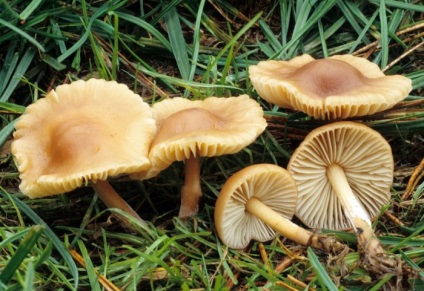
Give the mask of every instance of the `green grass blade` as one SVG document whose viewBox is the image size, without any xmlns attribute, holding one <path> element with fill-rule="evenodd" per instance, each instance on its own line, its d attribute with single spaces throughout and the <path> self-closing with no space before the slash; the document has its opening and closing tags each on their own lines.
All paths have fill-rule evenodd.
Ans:
<svg viewBox="0 0 424 291">
<path fill-rule="evenodd" d="M 193 49 L 191 62 L 191 66 L 189 76 L 187 80 L 192 81 L 194 77 L 197 66 L 199 53 L 200 45 L 200 40 L 201 36 L 200 33 L 201 29 L 200 28 L 202 20 L 203 11 L 206 0 L 201 0 L 198 7 L 195 25 L 194 28 Z"/>
<path fill-rule="evenodd" d="M 6 87 L 14 71 L 19 60 L 19 54 L 15 51 L 17 44 L 17 42 L 12 42 L 9 47 L 6 55 L 4 59 L 0 74 L 0 80 L 2 80 L 2 82 L 0 82 L 0 94 L 2 94 Z"/>
<path fill-rule="evenodd" d="M 381 69 L 382 68 L 386 67 L 388 62 L 389 54 L 388 50 L 389 50 L 388 28 L 385 0 L 381 0 L 380 3 L 379 13 L 380 23 L 380 39 L 379 44 L 381 48 L 381 53 L 382 57 L 380 65 Z"/>
<path fill-rule="evenodd" d="M 210 68 L 213 68 L 221 58 L 227 51 L 229 49 L 235 45 L 238 39 L 246 33 L 246 31 L 258 21 L 262 15 L 262 12 L 260 12 L 254 17 L 241 29 L 239 31 L 225 46 L 217 55 L 213 62 L 210 64 Z M 206 74 L 208 73 L 210 72 L 206 72 Z"/>
<path fill-rule="evenodd" d="M 10 29 L 18 34 L 29 42 L 36 46 L 41 52 L 45 52 L 45 48 L 34 38 L 24 31 L 5 20 L 0 18 L 0 25 L 2 25 Z"/>
<path fill-rule="evenodd" d="M 358 41 L 361 42 L 361 40 L 364 44 L 368 44 L 371 42 L 364 33 L 361 33 L 366 29 L 362 29 L 360 24 L 358 23 L 357 19 L 361 20 L 365 20 L 360 22 L 367 23 L 366 19 L 363 15 L 358 6 L 353 3 L 348 2 L 344 1 L 339 1 L 337 4 L 343 13 L 344 17 L 346 18 L 348 22 L 358 35 Z"/>
<path fill-rule="evenodd" d="M 370 289 L 368 290 L 371 291 L 375 291 L 382 290 L 379 288 L 382 288 L 384 284 L 388 282 L 394 275 L 395 274 L 388 274 L 382 278 L 379 282 Z"/>
<path fill-rule="evenodd" d="M 147 22 L 141 19 L 126 13 L 119 11 L 114 12 L 122 19 L 123 19 L 132 23 L 144 29 L 149 33 L 153 35 L 158 41 L 164 45 L 167 50 L 172 51 L 172 48 L 170 43 L 169 42 L 157 29 Z"/>
<path fill-rule="evenodd" d="M 355 41 L 351 46 L 349 52 L 349 54 L 351 54 L 355 51 L 357 47 L 361 42 L 362 38 L 363 40 L 365 36 L 368 32 L 371 26 L 373 25 L 376 18 L 379 14 L 378 11 L 375 11 L 374 13 L 369 19 L 366 23 L 364 28 L 363 29 L 359 34 L 357 39 Z"/>
<path fill-rule="evenodd" d="M 5 90 L 0 98 L 0 102 L 6 102 L 15 90 L 21 79 L 27 71 L 28 68 L 32 62 L 34 58 L 36 52 L 34 48 L 29 48 L 24 54 L 21 59 L 19 63 L 13 73 L 13 76 L 10 81 Z"/>
<path fill-rule="evenodd" d="M 44 226 L 44 233 L 53 243 L 56 249 L 62 257 L 66 264 L 68 265 L 69 271 L 73 278 L 74 282 L 74 288 L 76 289 L 78 285 L 79 278 L 77 266 L 76 266 L 74 261 L 68 250 L 63 243 L 57 236 L 36 213 L 23 202 L 18 199 L 12 195 L 8 194 L 1 186 L 0 189 L 0 195 L 9 200 L 17 205 L 19 209 L 31 219 L 35 224 Z"/>
<path fill-rule="evenodd" d="M 331 291 L 338 291 L 337 287 L 331 279 L 327 272 L 326 272 L 324 268 L 313 251 L 312 247 L 308 247 L 307 254 L 308 252 L 308 258 L 318 277 L 319 281 L 323 284 Z"/>
<path fill-rule="evenodd" d="M 29 261 L 26 268 L 26 271 L 24 285 L 22 290 L 25 291 L 32 291 L 34 288 L 34 276 L 35 278 L 34 271 L 34 263 L 33 265 L 32 261 Z"/>
<path fill-rule="evenodd" d="M 188 80 L 190 75 L 190 64 L 188 55 L 187 48 L 181 26 L 178 13 L 175 6 L 170 8 L 167 14 L 165 14 L 165 21 L 167 26 L 167 30 L 171 45 L 173 54 L 175 59 L 181 75 L 184 80 Z"/>
<path fill-rule="evenodd" d="M 101 291 L 98 279 L 98 274 L 97 274 L 95 269 L 94 268 L 90 257 L 84 244 L 80 239 L 77 243 L 81 253 L 84 259 L 85 267 L 90 283 L 90 286 L 91 290 L 96 291 Z"/>
<path fill-rule="evenodd" d="M 94 21 L 99 17 L 107 12 L 110 8 L 110 7 L 109 3 L 106 3 L 97 9 L 89 20 L 89 21 L 84 32 L 80 37 L 78 41 L 65 52 L 62 54 L 57 58 L 58 62 L 62 62 L 79 49 L 86 41 L 89 37 L 91 32 L 91 28 L 93 24 Z"/>
<path fill-rule="evenodd" d="M 33 247 L 36 243 L 43 232 L 44 227 L 40 225 L 37 225 L 32 227 L 30 231 L 28 232 L 24 238 L 16 251 L 5 267 L 0 275 L 0 281 L 6 284 L 11 280 L 16 271 L 19 267 L 23 261 L 31 251 Z"/>
<path fill-rule="evenodd" d="M 119 17 L 118 15 L 114 13 L 113 16 L 114 31 L 113 32 L 113 41 L 112 60 L 112 73 L 111 71 L 112 76 L 112 80 L 116 80 L 117 78 L 118 65 L 119 59 L 118 60 L 119 48 Z"/>
<path fill-rule="evenodd" d="M 396 0 L 386 0 L 385 2 L 386 6 L 388 6 L 402 9 L 419 12 L 423 13 L 424 11 L 424 5 L 418 5 Z M 370 0 L 369 2 L 379 6 L 381 5 L 381 0 Z"/>
<path fill-rule="evenodd" d="M 43 1 L 44 0 L 32 0 L 19 15 L 21 20 L 25 20 L 30 17 L 30 16 L 34 11 L 34 10 L 38 8 L 39 6 Z"/>
<path fill-rule="evenodd" d="M 318 20 L 322 18 L 338 1 L 336 0 L 329 0 L 320 2 L 319 6 L 315 9 L 311 16 L 303 20 L 304 25 L 300 25 L 297 21 L 300 19 L 296 19 L 296 26 L 297 25 L 293 31 L 292 39 L 279 51 L 275 55 L 270 58 L 272 59 L 278 59 L 282 58 L 285 53 L 289 50 L 292 50 L 287 57 L 292 57 L 296 53 L 296 49 L 294 46 L 299 42 L 306 32 L 307 32 L 315 26 Z M 305 11 L 302 15 L 306 14 Z"/>
<path fill-rule="evenodd" d="M 0 147 L 4 144 L 10 135 L 13 131 L 14 130 L 14 126 L 17 120 L 14 120 L 8 124 L 0 130 Z"/>
<path fill-rule="evenodd" d="M 14 233 L 6 238 L 6 234 L 3 231 L 3 229 L 0 229 L 0 230 L 2 233 L 3 240 L 0 243 L 0 249 L 4 248 L 5 247 L 15 241 L 18 240 L 26 235 L 30 230 L 30 228 L 26 229 L 24 229 L 18 232 Z"/>
</svg>

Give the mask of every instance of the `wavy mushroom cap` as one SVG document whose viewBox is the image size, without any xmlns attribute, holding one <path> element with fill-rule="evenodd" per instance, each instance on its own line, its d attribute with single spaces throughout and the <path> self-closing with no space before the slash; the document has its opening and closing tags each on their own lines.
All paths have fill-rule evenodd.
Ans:
<svg viewBox="0 0 424 291">
<path fill-rule="evenodd" d="M 336 230 L 349 229 L 351 225 L 343 210 L 341 202 L 337 196 L 327 176 L 327 168 L 334 164 L 343 168 L 348 182 L 352 190 L 371 218 L 375 217 L 383 205 L 387 204 L 390 199 L 390 189 L 393 179 L 394 162 L 390 145 L 379 133 L 364 125 L 354 122 L 344 121 L 330 124 L 320 127 L 310 132 L 293 154 L 288 165 L 288 170 L 296 181 L 299 198 L 296 210 L 296 216 L 306 225 L 312 228 L 323 228 Z"/>
<path fill-rule="evenodd" d="M 193 101 L 179 97 L 165 100 L 155 103 L 152 107 L 153 114 L 157 124 L 158 130 L 150 149 L 149 156 L 152 166 L 148 171 L 132 174 L 131 177 L 138 179 L 145 179 L 153 177 L 176 161 L 182 161 L 196 155 L 208 157 L 236 153 L 253 142 L 263 132 L 267 125 L 263 115 L 263 111 L 259 104 L 247 95 L 242 95 L 238 97 L 209 97 L 204 100 Z"/>
<path fill-rule="evenodd" d="M 268 225 L 255 216 L 246 211 L 245 206 L 247 202 L 250 198 L 254 197 L 287 219 L 291 219 L 294 214 L 297 201 L 297 191 L 294 179 L 291 176 L 286 170 L 278 166 L 270 164 L 256 164 L 245 168 L 232 175 L 225 183 L 219 194 L 216 202 L 214 215 L 217 232 L 221 240 L 230 248 L 241 249 L 247 246 L 252 239 L 263 242 L 272 239 L 276 236 L 276 232 Z"/>
<path fill-rule="evenodd" d="M 325 59 L 315 59 L 306 54 L 295 58 L 289 61 L 278 61 L 274 60 L 262 61 L 255 65 L 249 67 L 249 76 L 254 87 L 260 96 L 267 101 L 282 107 L 301 111 L 315 118 L 330 119 L 344 118 L 368 115 L 391 108 L 397 103 L 407 97 L 412 88 L 412 84 L 409 78 L 399 75 L 386 76 L 377 65 L 364 58 L 347 55 L 335 55 Z"/>
<path fill-rule="evenodd" d="M 104 180 L 108 177 L 147 169 L 151 166 L 148 157 L 148 149 L 156 131 L 156 126 L 149 105 L 144 102 L 140 96 L 134 93 L 125 85 L 116 82 L 96 79 L 91 79 L 87 81 L 76 81 L 68 85 L 61 85 L 47 94 L 47 96 L 30 105 L 15 125 L 14 140 L 12 144 L 12 153 L 15 157 L 20 175 L 21 181 L 20 188 L 23 193 L 33 198 L 56 194 L 70 191 L 89 181 Z"/>
</svg>

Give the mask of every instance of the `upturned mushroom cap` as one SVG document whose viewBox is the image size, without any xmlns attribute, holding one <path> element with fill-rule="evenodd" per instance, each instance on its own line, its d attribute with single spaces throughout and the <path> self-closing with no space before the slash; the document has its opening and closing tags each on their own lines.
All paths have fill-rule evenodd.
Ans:
<svg viewBox="0 0 424 291">
<path fill-rule="evenodd" d="M 301 111 L 316 118 L 333 119 L 368 115 L 391 108 L 397 103 L 407 97 L 412 88 L 410 79 L 400 75 L 385 76 L 378 66 L 364 58 L 347 55 L 335 55 L 325 59 L 317 60 L 306 54 L 287 61 L 278 61 L 274 60 L 262 61 L 255 65 L 249 67 L 249 76 L 254 87 L 260 96 L 267 101 L 282 107 Z"/>
<path fill-rule="evenodd" d="M 327 168 L 335 164 L 342 168 L 352 190 L 371 218 L 375 217 L 380 210 L 390 199 L 390 189 L 393 179 L 394 162 L 390 145 L 379 133 L 364 125 L 354 122 L 344 121 L 330 124 L 320 127 L 310 132 L 293 154 L 288 165 L 288 170 L 296 181 L 299 197 L 295 215 L 306 225 L 313 228 L 317 227 L 336 230 L 347 229 L 352 227 L 344 212 L 341 202 L 337 196 L 327 176 Z"/>
<path fill-rule="evenodd" d="M 157 124 L 158 130 L 150 149 L 149 156 L 152 166 L 149 171 L 132 174 L 131 177 L 138 179 L 145 179 L 153 177 L 176 161 L 182 161 L 194 156 L 210 157 L 236 153 L 253 142 L 264 130 L 266 126 L 266 121 L 263 116 L 263 111 L 259 104 L 247 95 L 242 95 L 238 97 L 209 97 L 204 100 L 193 101 L 178 97 L 155 103 L 152 107 L 153 114 Z"/>
<path fill-rule="evenodd" d="M 39 100 L 28 107 L 15 126 L 14 139 L 11 150 L 16 160 L 21 180 L 20 188 L 23 193 L 33 198 L 56 194 L 70 191 L 89 181 L 104 180 L 108 177 L 142 170 L 146 170 L 151 166 L 147 156 L 149 147 L 155 133 L 156 127 L 151 111 L 147 103 L 143 102 L 140 96 L 134 93 L 125 85 L 116 82 L 96 79 L 91 79 L 87 81 L 76 81 L 68 85 L 61 85 L 47 94 L 45 98 Z"/>
<path fill-rule="evenodd" d="M 232 175 L 225 183 L 218 196 L 215 207 L 215 223 L 216 229 L 220 238 L 228 247 L 239 249 L 246 247 L 252 239 L 263 242 L 274 238 L 276 234 L 272 227 L 266 224 L 260 219 L 246 211 L 245 206 L 247 202 L 250 198 L 255 197 L 263 203 L 286 218 L 291 219 L 295 210 L 297 199 L 297 191 L 295 182 L 288 172 L 284 169 L 278 166 L 270 164 L 256 164 L 245 168 Z"/>
</svg>

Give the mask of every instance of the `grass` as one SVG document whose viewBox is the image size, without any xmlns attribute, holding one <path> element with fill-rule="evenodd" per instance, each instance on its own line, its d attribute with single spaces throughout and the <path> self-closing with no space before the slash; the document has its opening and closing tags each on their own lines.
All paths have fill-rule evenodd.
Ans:
<svg viewBox="0 0 424 291">
<path fill-rule="evenodd" d="M 298 246 L 280 236 L 267 243 L 254 242 L 245 250 L 230 250 L 218 240 L 213 223 L 214 203 L 222 185 L 231 174 L 248 165 L 265 162 L 286 166 L 291 153 L 310 130 L 322 124 L 302 114 L 275 107 L 262 101 L 253 89 L 246 73 L 248 66 L 264 59 L 289 59 L 304 52 L 320 57 L 344 53 L 365 57 L 376 63 L 388 74 L 403 74 L 412 79 L 414 89 L 405 101 L 391 110 L 359 119 L 382 133 L 391 144 L 396 162 L 391 202 L 374 222 L 376 230 L 387 250 L 399 255 L 411 265 L 421 268 L 424 263 L 423 232 L 424 222 L 424 180 L 419 166 L 424 154 L 424 65 L 423 61 L 424 33 L 423 4 L 419 1 L 249 1 L 245 3 L 219 0 L 205 1 L 28 1 L 0 1 L 0 146 L 0 237 L 0 290 L 60 289 L 65 290 L 149 290 L 229 290 L 234 289 L 309 290 L 376 290 L 394 278 L 388 276 L 378 279 L 356 265 L 355 235 L 344 232 L 330 232 L 352 246 L 343 270 L 322 252 Z M 177 218 L 182 166 L 177 162 L 158 177 L 144 182 L 132 181 L 124 177 L 111 180 L 115 187 L 147 222 L 132 221 L 134 232 L 125 231 L 115 217 L 117 210 L 106 210 L 88 188 L 81 188 L 64 195 L 31 200 L 20 193 L 18 174 L 9 149 L 14 122 L 27 107 L 55 86 L 89 76 L 124 82 L 151 104 L 164 98 L 182 96 L 193 99 L 248 94 L 263 106 L 269 126 L 256 142 L 236 155 L 204 159 L 202 167 L 203 198 L 199 215 L 185 223 Z M 408 288 L 421 289 L 423 282 L 418 279 L 409 281 Z M 406 189 L 413 195 L 407 199 L 401 199 Z"/>
</svg>

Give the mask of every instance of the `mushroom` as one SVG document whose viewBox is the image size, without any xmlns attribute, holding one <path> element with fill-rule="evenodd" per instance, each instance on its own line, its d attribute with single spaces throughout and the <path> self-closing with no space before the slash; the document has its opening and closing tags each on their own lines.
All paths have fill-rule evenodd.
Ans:
<svg viewBox="0 0 424 291">
<path fill-rule="evenodd" d="M 279 61 L 273 60 L 263 61 L 249 67 L 249 76 L 254 87 L 260 96 L 267 101 L 282 107 L 301 111 L 315 118 L 330 119 L 344 118 L 368 115 L 391 108 L 397 103 L 405 98 L 412 89 L 411 80 L 406 77 L 399 75 L 386 76 L 377 65 L 364 58 L 347 55 L 335 55 L 325 59 L 316 59 L 306 54 L 287 61 Z"/>
<path fill-rule="evenodd" d="M 149 145 L 155 133 L 156 127 L 149 105 L 142 100 L 140 96 L 134 93 L 125 85 L 112 81 L 91 79 L 87 81 L 78 80 L 68 85 L 61 85 L 51 91 L 43 98 L 28 106 L 25 113 L 21 116 L 15 126 L 14 139 L 11 147 L 20 175 L 20 190 L 31 198 L 43 197 L 70 191 L 91 181 L 94 188 L 99 196 L 107 206 L 121 209 L 140 219 L 136 212 L 116 193 L 106 180 L 108 177 L 137 171 L 146 170 L 151 166 L 147 157 Z"/>
<path fill-rule="evenodd" d="M 220 98 L 216 97 L 209 97 L 203 100 L 192 101 L 187 99 L 178 97 L 155 103 L 152 107 L 153 114 L 157 124 L 158 130 L 150 148 L 149 156 L 152 166 L 149 170 L 131 174 L 132 179 L 145 179 L 153 177 L 176 161 L 185 161 L 185 178 L 181 193 L 181 202 L 179 217 L 184 218 L 197 214 L 199 200 L 202 195 L 200 183 L 200 157 L 210 157 L 236 153 L 253 142 L 265 130 L 266 122 L 263 116 L 263 111 L 259 104 L 245 95 L 237 97 Z"/>
<path fill-rule="evenodd" d="M 390 187 L 392 183 L 394 164 L 391 148 L 387 141 L 377 132 L 363 124 L 347 121 L 342 121 L 322 126 L 310 132 L 291 157 L 288 166 L 288 170 L 296 182 L 298 188 L 299 196 L 295 215 L 306 225 L 313 228 L 325 228 L 334 230 L 355 229 L 358 239 L 358 246 L 367 263 L 375 266 L 379 265 L 393 267 L 396 263 L 384 255 L 384 251 L 372 228 L 371 219 L 377 215 L 381 207 L 389 202 L 390 196 Z"/>
<path fill-rule="evenodd" d="M 224 184 L 218 196 L 215 207 L 215 226 L 219 237 L 229 248 L 241 249 L 246 247 L 252 239 L 262 242 L 267 241 L 275 237 L 277 232 L 289 239 L 305 246 L 309 245 L 315 248 L 321 249 L 335 253 L 339 253 L 348 248 L 332 237 L 316 234 L 301 227 L 291 221 L 295 211 L 298 197 L 295 181 L 284 168 L 271 164 L 257 164 L 246 167 L 232 175 Z"/>
</svg>

